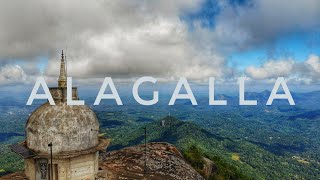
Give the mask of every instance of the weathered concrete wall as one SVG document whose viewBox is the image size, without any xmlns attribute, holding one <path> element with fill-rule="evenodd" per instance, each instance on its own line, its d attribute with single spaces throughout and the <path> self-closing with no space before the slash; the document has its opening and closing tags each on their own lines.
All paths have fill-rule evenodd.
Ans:
<svg viewBox="0 0 320 180">
<path fill-rule="evenodd" d="M 52 142 L 53 146 L 53 154 L 62 152 L 77 151 L 85 150 L 95 146 L 98 144 L 98 137 L 99 123 L 94 112 L 90 108 L 86 106 L 69 106 L 65 103 L 60 102 L 53 106 L 47 103 L 41 106 L 36 110 L 32 113 L 28 120 L 26 127 L 26 141 L 28 148 L 45 153 L 49 153 L 48 143 Z"/>
<path fill-rule="evenodd" d="M 54 168 L 58 168 L 58 179 L 61 180 L 94 180 L 96 175 L 98 171 L 98 169 L 99 161 L 98 163 L 99 153 L 97 152 L 89 154 L 83 155 L 77 157 L 64 159 L 53 159 L 53 165 Z M 39 164 L 40 160 L 35 160 L 31 158 L 25 160 L 25 172 L 27 177 L 31 180 L 40 180 L 41 174 Z M 48 168 L 47 170 L 47 180 L 48 178 L 48 174 L 49 170 Z M 47 160 L 48 164 L 49 164 L 50 164 L 50 160 Z M 49 168 L 49 165 L 47 167 Z"/>
<path fill-rule="evenodd" d="M 35 180 L 36 178 L 36 173 L 35 160 L 31 158 L 27 159 L 25 159 L 25 173 L 27 177 L 31 180 Z"/>
<path fill-rule="evenodd" d="M 71 180 L 94 180 L 95 178 L 95 176 L 98 171 L 97 166 L 98 168 L 98 154 L 96 153 L 92 154 L 74 158 L 71 159 L 70 164 Z"/>
</svg>

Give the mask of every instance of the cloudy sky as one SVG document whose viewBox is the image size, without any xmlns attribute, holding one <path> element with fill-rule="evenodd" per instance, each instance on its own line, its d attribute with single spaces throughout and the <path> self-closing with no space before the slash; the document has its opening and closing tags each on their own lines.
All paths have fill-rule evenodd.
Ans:
<svg viewBox="0 0 320 180">
<path fill-rule="evenodd" d="M 223 83 L 235 83 L 237 77 L 244 76 L 253 81 L 273 82 L 277 76 L 284 76 L 291 84 L 318 84 L 320 75 L 320 0 L 175 0 L 81 0 L 57 1 L 45 0 L 24 0 L 0 1 L 0 87 L 6 87 L 25 84 L 34 84 L 36 77 L 43 76 L 50 82 L 55 82 L 58 76 L 61 50 L 67 51 L 68 69 L 68 75 L 77 79 L 79 83 L 94 82 L 102 82 L 103 77 L 108 76 L 124 81 L 143 76 L 152 76 L 165 81 L 173 81 L 180 77 L 186 77 L 191 80 L 198 81 L 206 81 L 211 75 Z"/>
</svg>

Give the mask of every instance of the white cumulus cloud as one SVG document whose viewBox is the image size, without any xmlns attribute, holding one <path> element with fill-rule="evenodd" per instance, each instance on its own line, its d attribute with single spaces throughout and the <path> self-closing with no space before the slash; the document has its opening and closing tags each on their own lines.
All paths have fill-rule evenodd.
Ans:
<svg viewBox="0 0 320 180">
<path fill-rule="evenodd" d="M 18 65 L 7 65 L 0 67 L 0 84 L 8 84 L 19 83 L 23 83 L 27 80 L 27 76 L 23 69 Z"/>
<path fill-rule="evenodd" d="M 258 67 L 250 66 L 245 69 L 247 75 L 255 79 L 263 79 L 274 78 L 284 76 L 286 76 L 292 73 L 295 62 L 292 60 L 281 60 L 279 61 L 271 60 L 266 62 L 260 67 Z"/>
<path fill-rule="evenodd" d="M 185 22 L 180 16 L 187 12 L 195 12 L 199 10 L 204 0 L 150 0 L 146 1 L 136 0 L 71 0 L 67 1 L 61 0 L 30 0 L 26 1 L 12 0 L 0 2 L 0 60 L 3 65 L 1 69 L 13 67 L 16 60 L 25 61 L 28 65 L 18 65 L 26 76 L 20 75 L 21 81 L 27 81 L 29 76 L 35 77 L 40 75 L 40 71 L 33 69 L 30 65 L 36 66 L 34 59 L 44 56 L 49 59 L 44 71 L 44 75 L 51 79 L 56 79 L 59 72 L 60 49 L 67 49 L 68 69 L 69 75 L 82 80 L 89 78 L 98 78 L 109 76 L 128 79 L 146 75 L 166 79 L 174 79 L 182 76 L 192 79 L 202 79 L 212 76 L 227 80 L 238 70 L 228 66 L 227 57 L 238 50 L 248 50 L 252 47 L 262 45 L 284 34 L 294 31 L 301 31 L 312 32 L 320 27 L 320 1 L 316 0 L 299 1 L 295 0 L 252 0 L 248 5 L 235 7 L 219 0 L 220 12 L 214 19 L 214 27 L 209 28 L 203 27 L 197 22 Z M 289 60 L 267 61 L 262 67 L 248 67 L 244 72 L 249 76 L 256 79 L 271 78 L 279 75 L 284 76 L 292 74 L 290 71 L 296 70 L 305 78 L 312 76 L 313 80 L 319 74 L 316 59 L 301 65 Z M 195 24 L 194 30 L 189 29 L 189 24 Z M 309 73 L 302 72 L 307 68 L 311 69 Z M 3 75 L 2 81 L 8 78 Z M 9 60 L 15 60 L 11 64 Z"/>
<path fill-rule="evenodd" d="M 262 79 L 266 79 L 266 80 L 275 78 L 280 77 L 284 77 L 296 83 L 304 83 L 309 84 L 313 82 L 319 82 L 320 74 L 320 57 L 314 54 L 310 54 L 308 58 L 301 62 L 301 61 L 289 59 L 287 60 L 271 60 L 267 61 L 258 67 L 254 66 L 250 66 L 245 69 L 245 72 L 247 76 L 253 79 L 261 80 Z"/>
</svg>

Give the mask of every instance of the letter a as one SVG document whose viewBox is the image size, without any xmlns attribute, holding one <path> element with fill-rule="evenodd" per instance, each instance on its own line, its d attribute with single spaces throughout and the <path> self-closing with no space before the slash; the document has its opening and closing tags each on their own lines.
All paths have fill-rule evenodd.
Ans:
<svg viewBox="0 0 320 180">
<path fill-rule="evenodd" d="M 197 105 L 197 102 L 190 87 L 188 82 L 187 79 L 182 77 L 177 84 L 173 94 L 169 102 L 169 105 L 174 105 L 176 99 L 189 99 L 191 101 L 192 105 Z M 186 91 L 186 94 L 181 94 L 179 93 L 182 87 L 183 85 Z"/>
<path fill-rule="evenodd" d="M 26 105 L 32 105 L 34 99 L 47 99 L 49 101 L 50 105 L 55 105 L 55 103 L 51 95 L 48 87 L 43 77 L 38 77 L 34 87 L 33 88 Z M 44 91 L 44 94 L 37 94 L 38 90 L 40 86 L 41 85 Z"/>
<path fill-rule="evenodd" d="M 94 105 L 99 105 L 102 98 L 103 99 L 115 99 L 118 106 L 119 105 L 123 105 L 118 93 L 114 84 L 111 78 L 109 77 L 105 77 L 104 81 L 101 87 L 96 99 L 94 103 Z M 108 85 L 110 85 L 110 87 L 112 94 L 104 94 L 105 91 Z"/>
<path fill-rule="evenodd" d="M 272 105 L 274 99 L 287 99 L 290 105 L 295 105 L 295 103 L 293 99 L 286 83 L 284 78 L 282 77 L 278 77 L 276 82 L 274 86 L 267 102 L 266 105 Z M 284 94 L 277 94 L 278 88 L 279 90 L 280 85 L 281 85 L 284 92 Z"/>
</svg>

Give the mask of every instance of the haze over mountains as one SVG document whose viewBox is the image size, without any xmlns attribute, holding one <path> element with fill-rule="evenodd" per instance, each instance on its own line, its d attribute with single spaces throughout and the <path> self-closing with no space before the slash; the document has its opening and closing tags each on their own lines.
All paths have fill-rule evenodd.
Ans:
<svg viewBox="0 0 320 180">
<path fill-rule="evenodd" d="M 192 106 L 189 100 L 178 100 L 174 106 L 167 106 L 171 95 L 170 90 L 161 92 L 159 103 L 153 106 L 140 106 L 133 98 L 130 91 L 121 91 L 124 104 L 123 106 L 114 106 L 114 101 L 103 102 L 98 106 L 92 105 L 95 98 L 85 94 L 80 94 L 81 98 L 86 100 L 96 113 L 100 122 L 101 129 L 105 136 L 112 139 L 110 150 L 118 149 L 123 147 L 130 146 L 143 142 L 143 126 L 148 128 L 148 141 L 165 141 L 174 144 L 185 154 L 192 145 L 196 146 L 202 154 L 220 163 L 220 169 L 234 169 L 221 174 L 230 174 L 237 172 L 247 177 L 254 177 L 279 179 L 285 177 L 315 179 L 319 178 L 320 158 L 318 151 L 320 147 L 319 135 L 320 123 L 320 110 L 319 105 L 320 91 L 301 93 L 291 92 L 297 105 L 291 107 L 286 100 L 276 100 L 272 106 L 265 105 L 271 91 L 253 92 L 246 92 L 246 99 L 254 99 L 258 101 L 258 106 L 239 106 L 239 101 L 236 95 L 217 94 L 217 99 L 225 99 L 229 102 L 227 106 L 209 106 L 206 90 L 195 93 L 199 106 Z M 8 98 L 2 96 L 0 100 L 1 111 L 0 122 L 0 140 L 1 146 L 0 171 L 15 171 L 22 168 L 22 162 L 19 158 L 9 151 L 7 145 L 20 141 L 24 138 L 24 126 L 29 114 L 43 102 L 37 101 L 31 106 L 25 106 L 27 97 Z M 162 127 L 161 122 L 170 112 L 170 119 Z M 143 94 L 151 94 L 151 90 Z M 277 170 L 281 168 L 281 173 Z"/>
</svg>

